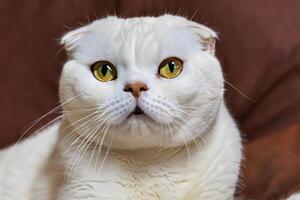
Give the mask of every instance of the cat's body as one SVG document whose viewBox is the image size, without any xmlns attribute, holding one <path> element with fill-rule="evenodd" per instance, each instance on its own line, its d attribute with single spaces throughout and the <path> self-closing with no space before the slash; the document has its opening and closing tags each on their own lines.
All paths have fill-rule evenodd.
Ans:
<svg viewBox="0 0 300 200">
<path fill-rule="evenodd" d="M 232 199 L 237 180 L 239 169 L 241 143 L 238 132 L 234 123 L 229 116 L 225 107 L 222 107 L 218 121 L 205 141 L 205 145 L 198 147 L 192 143 L 188 145 L 188 153 L 185 146 L 163 149 L 117 150 L 112 151 L 106 159 L 105 164 L 100 172 L 94 166 L 100 166 L 102 160 L 96 165 L 95 160 L 89 163 L 90 154 L 92 154 L 93 148 L 87 151 L 75 169 L 69 173 L 65 170 L 68 164 L 67 156 L 73 156 L 73 151 L 62 154 L 58 153 L 63 151 L 56 141 L 60 138 L 59 128 L 62 122 L 53 125 L 40 134 L 6 151 L 6 155 L 12 155 L 12 150 L 14 156 L 4 157 L 6 164 L 1 171 L 5 173 L 0 176 L 5 179 L 7 186 L 3 186 L 5 182 L 1 182 L 0 193 L 4 200 L 30 199 L 43 200 L 50 200 L 54 199 L 65 200 L 82 199 L 86 200 L 93 199 L 108 199 L 115 200 L 119 199 L 146 200 L 168 199 L 177 200 L 193 200 L 204 199 L 221 200 Z M 57 191 L 59 195 L 51 195 L 52 191 Z M 26 160 L 29 162 L 22 162 L 21 166 L 19 160 Z M 9 188 L 15 188 L 12 192 Z"/>
<path fill-rule="evenodd" d="M 206 27 L 177 16 L 166 15 L 159 17 L 152 17 L 125 19 L 110 17 L 97 21 L 92 24 L 68 33 L 62 41 L 71 57 L 64 67 L 60 83 L 60 96 L 64 113 L 61 121 L 51 126 L 32 138 L 0 153 L 0 195 L 2 200 L 71 200 L 75 199 L 140 200 L 232 200 L 237 183 L 242 155 L 239 131 L 228 112 L 223 99 L 223 78 L 219 64 L 214 54 L 214 43 L 215 33 Z M 99 65 L 101 71 L 93 71 L 99 60 L 106 63 Z"/>
</svg>

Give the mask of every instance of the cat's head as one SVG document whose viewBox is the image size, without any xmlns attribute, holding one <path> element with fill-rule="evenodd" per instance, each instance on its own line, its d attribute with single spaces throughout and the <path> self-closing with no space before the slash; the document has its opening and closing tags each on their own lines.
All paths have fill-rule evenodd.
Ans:
<svg viewBox="0 0 300 200">
<path fill-rule="evenodd" d="M 60 98 L 66 118 L 76 131 L 89 140 L 118 148 L 145 148 L 159 146 L 165 147 L 183 145 L 199 137 L 209 130 L 216 118 L 220 104 L 223 100 L 223 78 L 220 65 L 214 54 L 214 49 L 216 34 L 211 29 L 182 17 L 169 15 L 165 15 L 157 17 L 145 17 L 129 18 L 107 17 L 75 30 L 68 33 L 61 39 L 70 59 L 65 63 L 60 81 Z"/>
</svg>

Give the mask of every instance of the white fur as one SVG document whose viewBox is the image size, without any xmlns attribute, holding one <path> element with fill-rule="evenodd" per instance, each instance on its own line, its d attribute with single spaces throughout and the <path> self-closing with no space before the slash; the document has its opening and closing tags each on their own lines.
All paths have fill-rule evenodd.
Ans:
<svg viewBox="0 0 300 200">
<path fill-rule="evenodd" d="M 300 193 L 296 193 L 292 195 L 288 198 L 286 199 L 289 200 L 300 200 Z"/>
<path fill-rule="evenodd" d="M 205 199 L 210 200 L 232 200 L 238 178 L 241 155 L 241 143 L 239 133 L 225 106 L 223 98 L 223 78 L 220 65 L 214 54 L 214 42 L 216 35 L 211 29 L 178 16 L 165 15 L 158 17 L 147 17 L 123 19 L 115 17 L 108 17 L 66 34 L 62 40 L 70 58 L 64 66 L 60 82 L 60 97 L 64 112 L 62 122 L 43 132 L 45 139 L 40 141 L 40 146 L 36 146 L 36 139 L 32 138 L 27 142 L 37 147 L 36 152 L 48 152 L 48 163 L 38 155 L 29 155 L 34 148 L 30 150 L 20 145 L 13 148 L 24 149 L 19 153 L 15 152 L 13 159 L 20 163 L 21 156 L 27 155 L 38 159 L 29 166 L 25 165 L 20 167 L 24 173 L 34 168 L 30 179 L 24 179 L 23 173 L 0 179 L 0 186 L 8 179 L 19 178 L 30 190 L 23 191 L 15 195 L 23 195 L 24 199 L 57 199 L 61 200 L 82 199 L 124 199 L 153 200 L 157 199 L 172 200 L 180 199 L 191 200 Z M 100 82 L 93 77 L 89 66 L 100 60 L 108 60 L 116 66 L 118 73 L 118 79 L 108 82 Z M 163 59 L 175 56 L 184 61 L 184 68 L 181 74 L 173 79 L 164 79 L 157 75 L 158 66 Z M 144 82 L 150 90 L 143 91 L 137 101 L 130 93 L 123 91 L 126 83 Z M 144 111 L 145 115 L 131 115 L 137 104 Z M 11 162 L 6 162 L 3 171 L 10 169 L 9 164 L 17 166 Z M 58 136 L 57 144 L 49 142 Z M 9 188 L 0 192 L 10 192 Z M 4 199 L 11 199 L 8 194 Z"/>
<path fill-rule="evenodd" d="M 0 194 L 1 200 L 27 200 L 32 199 L 33 185 L 37 183 L 40 184 L 35 180 L 40 178 L 40 173 L 45 164 L 48 162 L 49 156 L 53 150 L 57 142 L 58 130 L 58 124 L 55 124 L 50 127 L 42 131 L 37 135 L 17 145 L 11 147 L 2 151 L 2 155 L 0 161 Z"/>
</svg>

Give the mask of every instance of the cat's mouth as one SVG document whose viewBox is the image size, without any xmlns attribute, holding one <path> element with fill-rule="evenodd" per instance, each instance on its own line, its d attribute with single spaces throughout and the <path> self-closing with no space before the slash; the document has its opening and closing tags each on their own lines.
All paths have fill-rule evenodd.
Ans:
<svg viewBox="0 0 300 200">
<path fill-rule="evenodd" d="M 147 114 L 137 105 L 136 105 L 135 109 L 126 117 L 129 118 L 133 117 L 135 119 L 144 119 L 146 117 L 148 118 Z"/>
<path fill-rule="evenodd" d="M 142 126 L 153 125 L 153 127 L 156 123 L 155 119 L 154 119 L 145 112 L 142 109 L 142 108 L 137 105 L 136 106 L 132 112 L 125 118 L 127 119 L 122 122 L 125 123 L 128 125 L 127 122 L 129 122 L 129 124 L 136 126 L 138 123 L 139 127 L 141 124 Z"/>
<path fill-rule="evenodd" d="M 153 122 L 154 124 L 155 120 L 150 117 L 146 112 L 144 112 L 140 106 L 136 105 L 135 109 L 130 113 L 127 117 L 128 120 L 139 121 L 141 121 L 149 123 Z"/>
<path fill-rule="evenodd" d="M 139 115 L 144 114 L 144 111 L 138 106 L 136 106 L 135 110 L 131 113 L 134 115 Z"/>
</svg>

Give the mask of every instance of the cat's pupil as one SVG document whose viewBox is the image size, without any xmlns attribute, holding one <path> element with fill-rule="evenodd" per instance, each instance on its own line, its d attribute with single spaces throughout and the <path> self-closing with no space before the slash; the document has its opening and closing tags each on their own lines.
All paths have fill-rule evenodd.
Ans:
<svg viewBox="0 0 300 200">
<path fill-rule="evenodd" d="M 173 73 L 176 67 L 176 66 L 175 62 L 171 62 L 167 65 L 169 65 L 169 69 L 171 73 Z"/>
<path fill-rule="evenodd" d="M 109 69 L 110 68 L 106 65 L 103 65 L 101 69 L 101 72 L 103 76 L 106 76 L 107 72 Z"/>
</svg>

